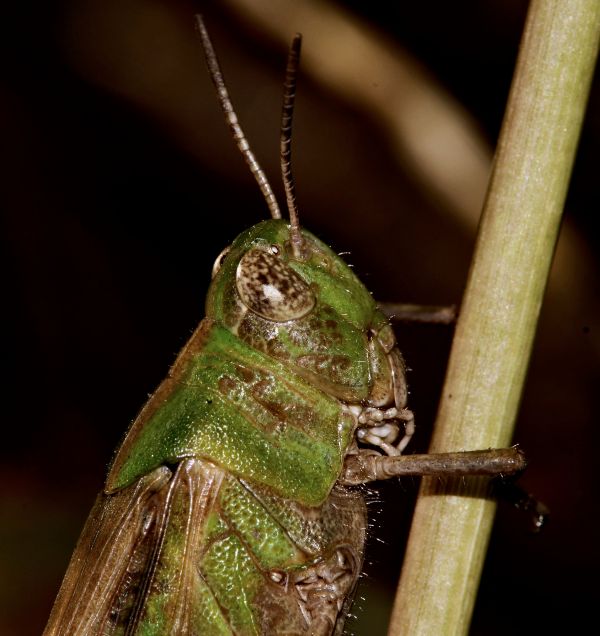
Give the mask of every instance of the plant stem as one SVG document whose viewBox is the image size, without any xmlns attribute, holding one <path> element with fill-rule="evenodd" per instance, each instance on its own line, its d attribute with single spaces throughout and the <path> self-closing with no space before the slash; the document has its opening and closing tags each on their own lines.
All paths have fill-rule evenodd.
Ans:
<svg viewBox="0 0 600 636">
<path fill-rule="evenodd" d="M 510 443 L 554 248 L 597 53 L 600 30 L 600 2 L 593 0 L 533 0 L 530 6 L 467 285 L 460 314 L 430 452 L 438 452 L 506 446 Z M 495 502 L 485 498 L 488 484 L 480 478 L 459 482 L 423 479 L 391 622 L 389 635 L 464 635 L 468 630 L 495 510 Z"/>
</svg>

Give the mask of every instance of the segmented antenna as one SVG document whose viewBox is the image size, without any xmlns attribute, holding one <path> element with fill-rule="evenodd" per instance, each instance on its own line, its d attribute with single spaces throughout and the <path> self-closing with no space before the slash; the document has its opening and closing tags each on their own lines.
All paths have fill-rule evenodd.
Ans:
<svg viewBox="0 0 600 636">
<path fill-rule="evenodd" d="M 297 76 L 300 57 L 302 38 L 301 34 L 296 34 L 291 44 L 287 61 L 284 90 L 281 125 L 280 144 L 280 159 L 282 175 L 290 221 L 290 239 L 294 256 L 301 259 L 303 243 L 300 227 L 295 192 L 295 184 L 291 167 L 291 143 L 293 114 L 296 90 Z"/>
<path fill-rule="evenodd" d="M 216 54 L 201 15 L 196 15 L 196 26 L 200 35 L 210 76 L 216 89 L 218 99 L 234 139 L 237 145 L 259 186 L 268 205 L 271 215 L 275 219 L 281 219 L 281 213 L 275 196 L 264 172 L 258 163 L 240 126 L 224 82 Z"/>
</svg>

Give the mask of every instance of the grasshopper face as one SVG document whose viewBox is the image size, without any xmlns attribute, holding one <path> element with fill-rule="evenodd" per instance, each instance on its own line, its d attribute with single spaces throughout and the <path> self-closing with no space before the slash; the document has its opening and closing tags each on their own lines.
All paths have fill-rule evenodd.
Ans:
<svg viewBox="0 0 600 636">
<path fill-rule="evenodd" d="M 394 337 L 385 317 L 377 308 L 368 290 L 338 255 L 308 231 L 302 230 L 303 248 L 300 256 L 296 256 L 290 246 L 290 232 L 288 224 L 280 220 L 270 220 L 260 223 L 238 236 L 229 249 L 218 257 L 206 307 L 207 317 L 219 322 L 247 344 L 289 365 L 294 371 L 331 396 L 352 404 L 380 407 L 395 405 L 401 408 L 405 406 L 405 387 L 403 366 L 395 345 Z"/>
</svg>

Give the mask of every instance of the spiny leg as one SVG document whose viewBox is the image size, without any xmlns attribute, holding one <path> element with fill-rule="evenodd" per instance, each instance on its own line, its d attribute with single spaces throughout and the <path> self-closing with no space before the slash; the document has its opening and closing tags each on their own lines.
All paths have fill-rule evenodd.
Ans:
<svg viewBox="0 0 600 636">
<path fill-rule="evenodd" d="M 443 477 L 488 476 L 492 478 L 493 493 L 498 499 L 506 501 L 511 504 L 518 510 L 528 514 L 533 531 L 538 532 L 547 523 L 550 513 L 547 506 L 525 491 L 515 482 L 526 467 L 525 455 L 516 447 L 505 449 L 496 449 L 420 455 L 403 455 L 388 456 L 376 455 L 374 451 L 362 449 L 356 454 L 348 455 L 345 460 L 342 483 L 349 485 L 357 485 L 398 476 L 432 476 Z"/>
<path fill-rule="evenodd" d="M 524 455 L 516 446 L 511 448 L 417 455 L 399 455 L 387 456 L 375 454 L 371 451 L 362 449 L 356 454 L 348 455 L 345 459 L 344 470 L 341 480 L 343 484 L 356 485 L 398 476 L 464 476 L 475 475 L 500 476 L 517 475 L 527 467 Z"/>
</svg>

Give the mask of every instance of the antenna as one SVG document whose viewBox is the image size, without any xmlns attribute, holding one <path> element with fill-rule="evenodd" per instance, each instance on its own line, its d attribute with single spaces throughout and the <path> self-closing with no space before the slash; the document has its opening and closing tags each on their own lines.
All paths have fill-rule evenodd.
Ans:
<svg viewBox="0 0 600 636">
<path fill-rule="evenodd" d="M 302 40 L 301 34 L 297 33 L 294 37 L 289 50 L 286 69 L 281 123 L 280 146 L 280 163 L 290 221 L 290 241 L 295 258 L 302 258 L 302 254 L 304 241 L 301 234 L 295 192 L 295 184 L 291 167 L 291 145 L 293 113 L 295 100 L 297 78 Z"/>
<path fill-rule="evenodd" d="M 234 139 L 238 147 L 257 182 L 262 192 L 270 211 L 272 218 L 280 220 L 281 214 L 278 204 L 271 187 L 264 172 L 258 163 L 240 126 L 226 87 L 216 54 L 201 15 L 196 15 L 196 26 L 200 35 L 210 76 L 216 89 L 218 99 L 225 116 L 226 121 L 232 133 Z"/>
</svg>

